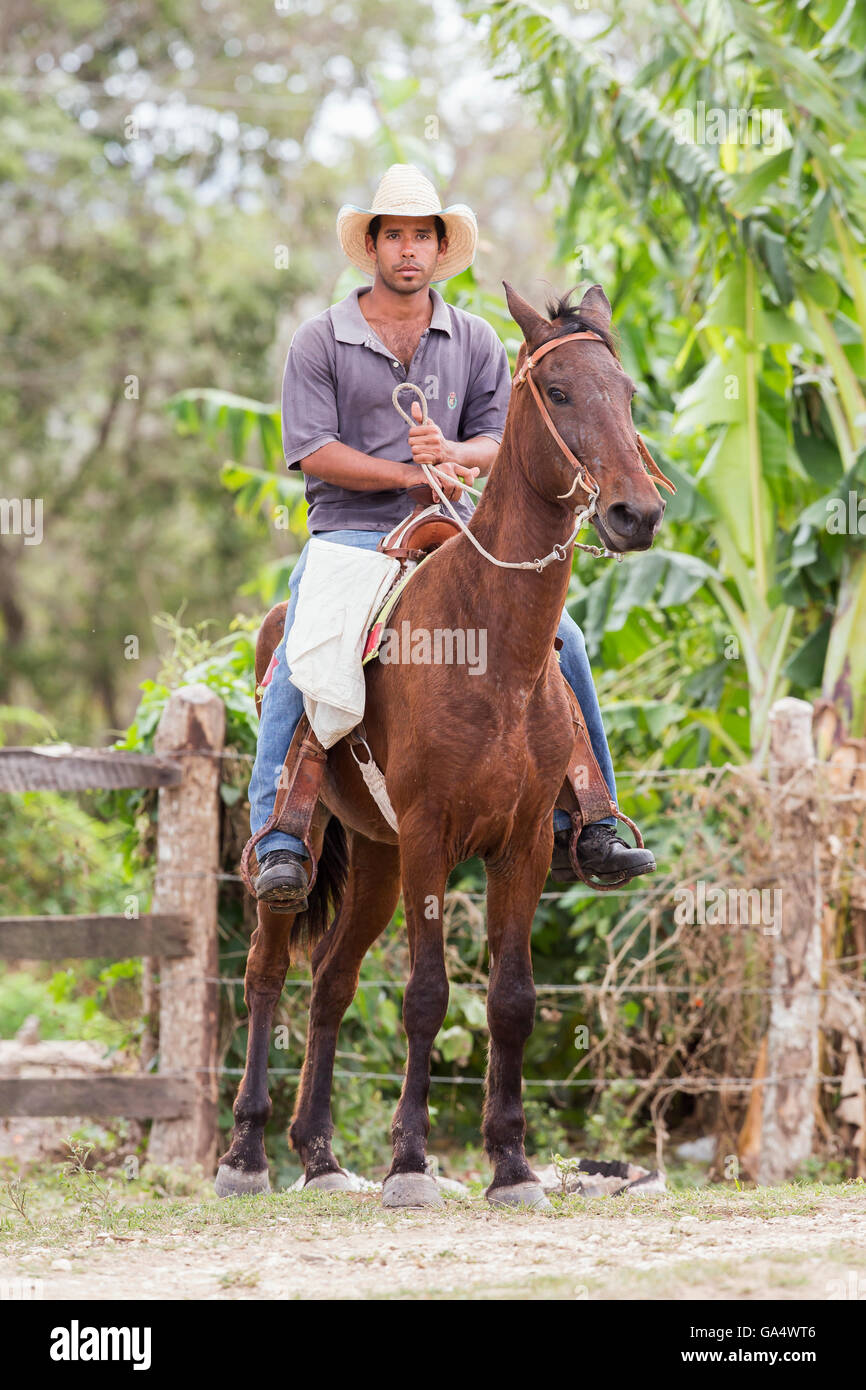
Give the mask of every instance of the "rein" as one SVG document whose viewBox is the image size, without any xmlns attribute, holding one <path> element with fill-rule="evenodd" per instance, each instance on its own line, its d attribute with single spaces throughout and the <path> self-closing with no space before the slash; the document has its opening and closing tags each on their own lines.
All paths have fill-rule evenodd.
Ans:
<svg viewBox="0 0 866 1390">
<path fill-rule="evenodd" d="M 591 331 L 580 331 L 550 340 L 540 346 L 533 355 L 528 355 L 515 374 L 511 390 L 516 390 L 527 381 L 545 425 L 563 454 L 575 469 L 575 480 L 568 492 L 557 496 L 558 501 L 572 498 L 579 485 L 588 494 L 588 504 L 581 509 L 575 508 L 575 527 L 566 544 L 556 544 L 548 555 L 528 561 L 514 562 L 501 561 L 484 548 L 459 515 L 440 484 L 435 466 L 422 464 L 421 469 L 428 483 L 463 532 L 483 557 L 498 567 L 541 572 L 552 562 L 565 560 L 573 542 L 577 548 L 599 557 L 623 559 L 622 553 L 578 542 L 576 538 L 583 526 L 595 513 L 600 486 L 594 477 L 576 457 L 557 431 L 531 373 L 532 369 L 543 356 L 562 344 L 581 339 L 605 341 L 600 335 Z M 416 423 L 398 402 L 402 390 L 411 389 L 420 401 L 422 416 L 421 424 L 427 423 L 428 415 L 427 399 L 420 387 L 410 381 L 397 384 L 392 393 L 392 402 L 398 412 L 411 427 Z M 637 445 L 646 470 L 658 488 L 659 483 L 675 494 L 676 487 L 659 469 L 639 434 L 635 434 Z M 457 482 L 462 489 L 477 496 L 482 496 L 481 491 L 463 482 Z"/>
<path fill-rule="evenodd" d="M 576 513 L 576 523 L 573 533 L 565 544 L 556 544 L 548 555 L 527 561 L 515 562 L 503 561 L 494 556 L 483 547 L 454 507 L 441 486 L 435 465 L 421 464 L 421 470 L 429 485 L 466 537 L 483 557 L 497 567 L 541 572 L 554 561 L 566 559 L 568 548 L 576 538 L 583 525 L 594 514 L 595 496 L 591 500 L 589 506 Z M 422 390 L 415 383 L 406 382 L 397 384 L 392 393 L 392 402 L 397 410 L 411 427 L 417 423 L 403 410 L 398 398 L 401 391 L 408 389 L 413 391 L 421 402 L 422 418 L 421 423 L 425 424 L 428 418 L 427 401 Z M 448 481 L 479 497 L 483 495 L 481 491 L 448 475 Z M 598 547 L 577 544 L 583 549 L 600 556 L 613 554 Z"/>
</svg>

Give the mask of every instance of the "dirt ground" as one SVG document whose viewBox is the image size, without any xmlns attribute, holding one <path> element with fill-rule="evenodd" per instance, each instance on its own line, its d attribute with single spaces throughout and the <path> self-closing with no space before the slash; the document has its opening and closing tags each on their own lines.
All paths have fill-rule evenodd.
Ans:
<svg viewBox="0 0 866 1390">
<path fill-rule="evenodd" d="M 0 1289 L 14 1289 L 18 1280 L 34 1281 L 45 1299 L 518 1299 L 866 1299 L 866 1187 L 862 1184 L 796 1186 L 743 1192 L 709 1189 L 638 1198 L 555 1199 L 552 1214 L 491 1211 L 481 1198 L 453 1198 L 437 1211 L 383 1211 L 377 1194 L 279 1194 L 222 1202 L 149 1202 L 94 1218 L 68 1215 L 24 1225 L 5 1222 L 0 1252 Z"/>
</svg>

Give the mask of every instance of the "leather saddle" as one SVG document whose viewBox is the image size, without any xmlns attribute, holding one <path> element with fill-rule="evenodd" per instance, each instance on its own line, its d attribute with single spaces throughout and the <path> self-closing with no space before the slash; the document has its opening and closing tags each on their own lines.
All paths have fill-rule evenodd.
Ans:
<svg viewBox="0 0 866 1390">
<path fill-rule="evenodd" d="M 428 503 L 433 497 L 432 489 L 425 485 L 410 489 L 408 494 L 416 500 L 416 505 L 412 513 L 395 527 L 378 545 L 378 551 L 404 562 L 416 562 L 454 536 L 461 532 L 456 522 L 441 511 L 438 502 Z"/>
</svg>

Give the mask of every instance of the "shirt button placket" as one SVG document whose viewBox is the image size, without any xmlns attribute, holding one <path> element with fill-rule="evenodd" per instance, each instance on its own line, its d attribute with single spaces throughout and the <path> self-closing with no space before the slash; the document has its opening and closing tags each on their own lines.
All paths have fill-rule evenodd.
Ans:
<svg viewBox="0 0 866 1390">
<path fill-rule="evenodd" d="M 410 363 L 409 372 L 407 372 L 407 379 L 409 379 L 409 374 L 419 361 L 423 353 L 423 350 L 429 335 L 429 327 L 423 331 L 416 351 Z"/>
</svg>

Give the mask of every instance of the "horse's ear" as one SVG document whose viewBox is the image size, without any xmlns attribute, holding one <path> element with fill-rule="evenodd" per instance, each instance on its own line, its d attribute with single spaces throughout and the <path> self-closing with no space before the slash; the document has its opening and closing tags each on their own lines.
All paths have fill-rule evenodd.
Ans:
<svg viewBox="0 0 866 1390">
<path fill-rule="evenodd" d="M 527 345 L 537 342 L 545 332 L 549 333 L 551 326 L 550 321 L 539 313 L 510 286 L 507 282 L 503 282 L 508 307 L 512 317 L 522 330 Z"/>
<path fill-rule="evenodd" d="M 598 321 L 606 329 L 610 329 L 612 313 L 611 306 L 601 286 L 596 283 L 588 289 L 581 300 L 579 311 L 581 315 Z"/>
</svg>

